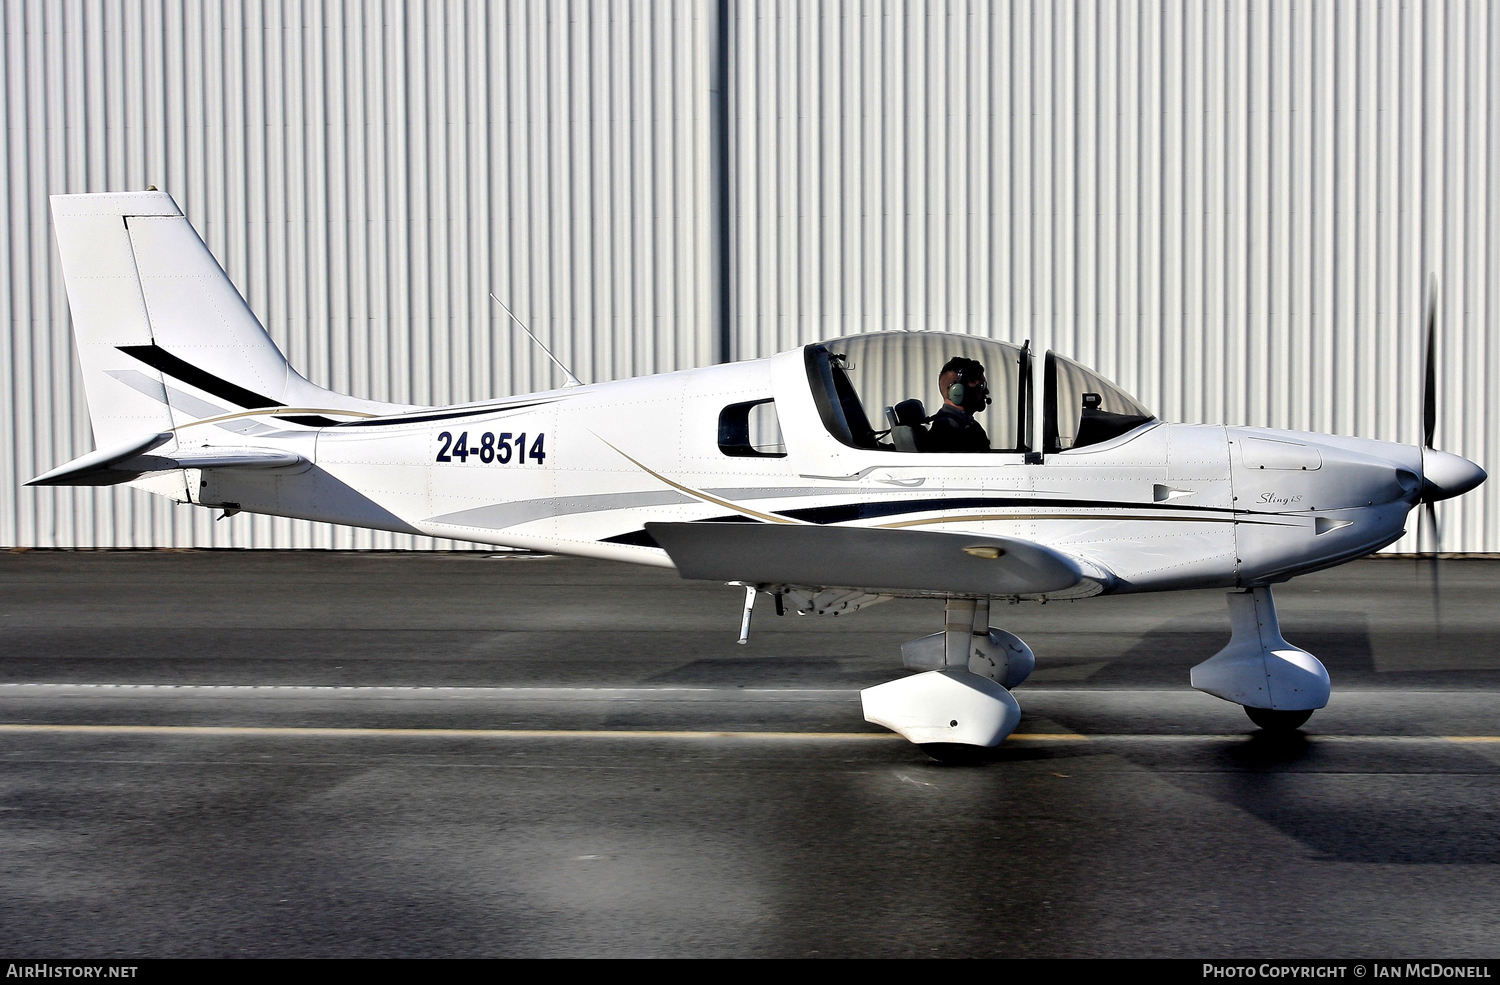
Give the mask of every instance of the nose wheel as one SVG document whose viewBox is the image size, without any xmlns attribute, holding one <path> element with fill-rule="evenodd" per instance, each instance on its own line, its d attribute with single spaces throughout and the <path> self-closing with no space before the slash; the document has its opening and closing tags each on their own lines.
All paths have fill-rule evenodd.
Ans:
<svg viewBox="0 0 1500 985">
<path fill-rule="evenodd" d="M 918 746 L 928 757 L 941 764 L 954 766 L 973 765 L 986 761 L 992 754 L 992 747 L 979 746 L 955 743 L 923 743 Z"/>
<path fill-rule="evenodd" d="M 1278 734 L 1288 733 L 1296 730 L 1310 719 L 1314 709 L 1286 711 L 1245 706 L 1245 711 L 1254 724 L 1266 732 Z"/>
</svg>

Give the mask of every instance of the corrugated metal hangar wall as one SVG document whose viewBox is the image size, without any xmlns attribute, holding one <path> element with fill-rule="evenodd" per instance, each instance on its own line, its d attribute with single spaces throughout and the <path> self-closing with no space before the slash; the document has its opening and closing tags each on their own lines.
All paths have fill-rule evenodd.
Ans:
<svg viewBox="0 0 1500 985">
<path fill-rule="evenodd" d="M 49 193 L 161 187 L 174 195 L 292 361 L 315 383 L 375 398 L 438 404 L 537 389 L 559 381 L 485 296 L 493 288 L 585 379 L 600 380 L 762 355 L 814 339 L 875 329 L 932 328 L 1036 341 L 1096 366 L 1169 420 L 1260 424 L 1418 441 L 1422 284 L 1429 269 L 1442 278 L 1439 446 L 1500 469 L 1497 195 L 1500 161 L 1500 23 L 1488 2 L 844 3 L 816 0 L 298 3 L 258 0 L 19 0 L 0 6 L 6 144 L 0 272 L 9 427 L 0 432 L 0 538 L 12 546 L 432 547 L 416 539 L 241 515 L 226 522 L 125 489 L 20 489 L 19 483 L 92 447 L 46 203 Z M 1445 550 L 1500 552 L 1500 481 L 1443 507 Z"/>
</svg>

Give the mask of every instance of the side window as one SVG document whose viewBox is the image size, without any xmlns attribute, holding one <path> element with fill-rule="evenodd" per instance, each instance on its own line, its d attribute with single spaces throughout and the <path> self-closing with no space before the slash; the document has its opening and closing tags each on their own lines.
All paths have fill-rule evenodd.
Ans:
<svg viewBox="0 0 1500 985">
<path fill-rule="evenodd" d="M 1029 351 L 1013 344 L 979 337 L 930 332 L 889 332 L 837 339 L 806 347 L 805 358 L 812 395 L 827 431 L 842 444 L 858 448 L 907 452 L 1029 452 Z M 980 375 L 989 399 L 979 406 L 945 411 L 945 393 L 941 381 L 946 365 L 959 356 Z"/>
<path fill-rule="evenodd" d="M 766 399 L 734 404 L 724 408 L 719 418 L 718 445 L 723 454 L 736 457 L 786 457 L 786 451 L 773 399 Z"/>
<path fill-rule="evenodd" d="M 1155 419 L 1151 412 L 1117 386 L 1095 372 L 1070 359 L 1049 351 L 1046 356 L 1044 387 L 1044 449 L 1048 454 L 1108 441 Z"/>
</svg>

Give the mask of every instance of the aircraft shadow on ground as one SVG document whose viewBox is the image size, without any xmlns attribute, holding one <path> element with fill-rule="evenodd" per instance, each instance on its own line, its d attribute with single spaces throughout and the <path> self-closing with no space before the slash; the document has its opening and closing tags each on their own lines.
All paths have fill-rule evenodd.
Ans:
<svg viewBox="0 0 1500 985">
<path fill-rule="evenodd" d="M 899 665 L 851 670 L 851 665 L 871 663 L 864 658 L 853 656 L 747 656 L 743 657 L 697 659 L 649 677 L 644 683 L 651 685 L 740 687 L 815 686 L 849 688 L 867 687 L 902 676 L 905 672 Z"/>
<path fill-rule="evenodd" d="M 1372 629 L 1367 613 L 1331 610 L 1318 617 L 1286 618 L 1281 625 L 1287 641 L 1315 655 L 1329 671 L 1335 690 L 1350 683 L 1418 683 L 1443 686 L 1500 686 L 1500 634 L 1463 628 L 1456 615 L 1449 615 L 1451 625 Z M 1040 669 L 1052 666 L 1049 659 L 1054 656 L 1080 660 L 1105 658 L 1105 666 L 1088 676 L 1089 683 L 1117 686 L 1149 686 L 1187 684 L 1192 667 L 1212 656 L 1229 641 L 1228 627 L 1222 632 L 1206 632 L 1200 623 L 1183 619 L 1158 626 L 1121 654 L 1053 653 L 1039 633 L 1033 643 Z"/>
<path fill-rule="evenodd" d="M 1306 730 L 1279 736 L 1257 731 L 1179 746 L 1121 743 L 1108 751 L 1166 783 L 1248 813 L 1323 859 L 1368 864 L 1500 864 L 1500 840 L 1492 836 L 1499 818 L 1493 806 L 1500 765 L 1461 749 L 1427 745 L 1355 745 L 1318 743 L 1316 717 Z M 1191 667 L 1215 653 L 1228 639 L 1184 622 L 1161 626 L 1088 678 L 1088 685 L 1110 687 L 1187 685 Z M 1334 629 L 1285 631 L 1288 639 L 1318 656 L 1329 669 L 1337 693 L 1340 683 L 1393 684 L 1392 674 L 1377 670 L 1376 647 L 1363 613 L 1328 613 Z M 1480 686 L 1492 684 L 1494 672 L 1452 670 L 1453 656 L 1435 639 L 1426 637 L 1399 678 L 1402 685 L 1420 682 Z M 1119 720 L 1109 713 L 1051 713 L 1048 717 L 1083 734 L 1131 733 L 1140 728 L 1138 707 Z M 994 759 L 999 762 L 1056 755 L 1058 751 L 1016 749 Z M 1091 745 L 1067 752 L 1097 754 L 1100 747 Z M 1381 792 L 1370 795 L 1372 782 Z"/>
<path fill-rule="evenodd" d="M 1258 734 L 1221 745 L 1210 757 L 1222 771 L 1164 778 L 1169 782 L 1247 812 L 1329 860 L 1374 864 L 1500 864 L 1500 843 L 1495 837 L 1494 790 L 1500 782 L 1500 769 L 1474 756 L 1477 773 L 1455 774 L 1450 770 L 1424 772 L 1417 758 L 1428 754 L 1420 751 L 1412 757 L 1375 752 L 1370 763 L 1332 765 L 1332 755 L 1303 733 L 1279 737 Z M 1372 797 L 1371 784 L 1384 790 Z"/>
<path fill-rule="evenodd" d="M 1500 819 L 1493 806 L 1500 765 L 1457 749 L 1441 752 L 1441 768 L 1433 770 L 1434 747 L 1423 745 L 1336 745 L 1317 742 L 1315 722 L 1308 731 L 1279 736 L 1256 731 L 1244 720 L 1245 734 L 1206 738 L 1189 746 L 1121 743 L 1107 750 L 1161 781 L 1251 815 L 1321 859 L 1364 864 L 1500 864 L 1500 840 L 1492 835 Z M 1059 662 L 1104 656 L 1108 664 L 1088 676 L 1085 687 L 1187 686 L 1190 668 L 1226 644 L 1228 633 L 1205 632 L 1200 624 L 1180 623 L 1160 626 L 1119 655 L 1060 652 Z M 771 687 L 821 686 L 860 687 L 877 683 L 854 657 L 748 657 L 693 661 L 651 678 L 653 684 Z M 1288 637 L 1323 660 L 1335 682 L 1390 683 L 1390 674 L 1378 674 L 1368 621 L 1360 613 L 1330 613 L 1334 629 L 1288 632 Z M 1098 756 L 1105 750 L 1092 742 L 1007 743 L 967 764 L 950 766 L 928 761 L 918 749 L 908 750 L 913 759 L 939 769 L 974 769 L 1003 776 L 1007 764 L 1064 762 Z M 1133 733 L 1140 725 L 1082 712 L 1046 715 L 1048 719 L 1084 734 Z M 899 668 L 886 668 L 878 675 L 881 681 L 902 675 Z M 1492 675 L 1469 672 L 1477 685 Z M 1046 634 L 1035 634 L 1043 647 Z"/>
</svg>

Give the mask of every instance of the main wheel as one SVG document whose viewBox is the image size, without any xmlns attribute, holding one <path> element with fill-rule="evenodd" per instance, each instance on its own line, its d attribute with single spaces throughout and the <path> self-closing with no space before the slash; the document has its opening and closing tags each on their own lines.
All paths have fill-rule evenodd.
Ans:
<svg viewBox="0 0 1500 985">
<path fill-rule="evenodd" d="M 1312 714 L 1312 710 L 1285 711 L 1245 706 L 1245 711 L 1252 722 L 1266 732 L 1283 733 L 1294 731 L 1308 721 Z"/>
<path fill-rule="evenodd" d="M 988 761 L 994 751 L 987 747 L 956 743 L 923 743 L 918 746 L 924 753 L 937 762 L 946 765 L 973 765 Z"/>
</svg>

